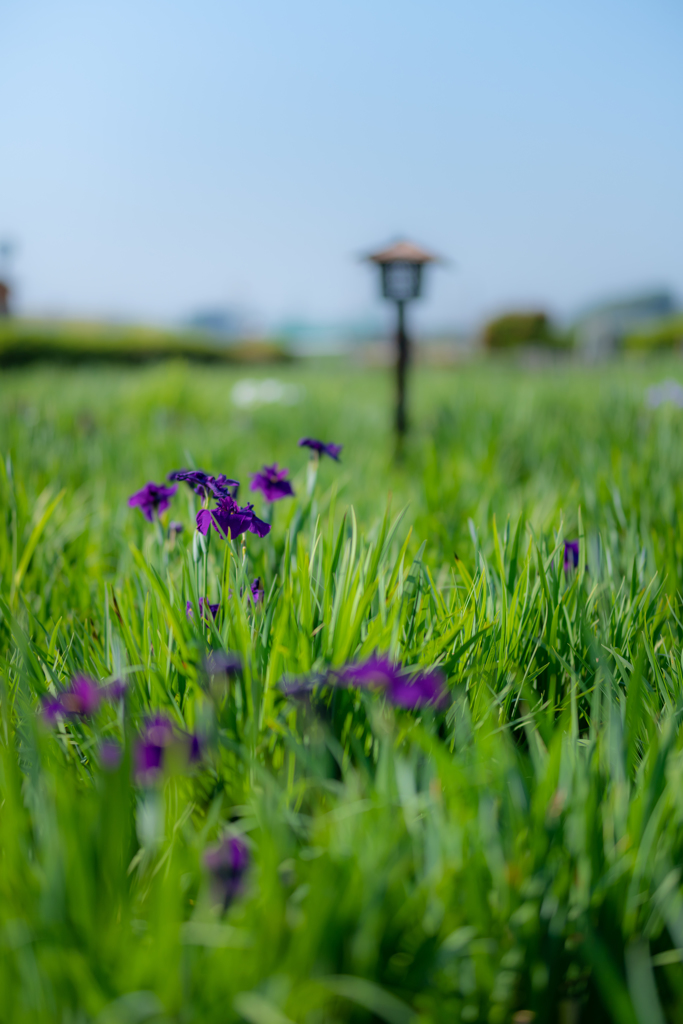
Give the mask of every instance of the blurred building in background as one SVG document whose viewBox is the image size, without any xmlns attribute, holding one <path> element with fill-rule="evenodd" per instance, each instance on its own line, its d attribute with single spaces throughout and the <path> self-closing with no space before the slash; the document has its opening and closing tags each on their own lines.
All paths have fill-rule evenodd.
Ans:
<svg viewBox="0 0 683 1024">
<path fill-rule="evenodd" d="M 574 324 L 574 339 L 576 350 L 587 358 L 599 359 L 613 354 L 621 348 L 625 338 L 634 331 L 653 325 L 675 314 L 678 305 L 672 294 L 666 290 L 658 290 L 593 306 L 580 315 Z"/>
<path fill-rule="evenodd" d="M 301 356 L 326 355 L 337 355 L 355 351 L 383 337 L 384 331 L 381 318 L 370 316 L 366 318 L 343 320 L 315 321 L 303 319 L 295 319 L 287 320 L 277 325 L 274 331 L 275 336 L 282 341 L 293 354 Z"/>
</svg>

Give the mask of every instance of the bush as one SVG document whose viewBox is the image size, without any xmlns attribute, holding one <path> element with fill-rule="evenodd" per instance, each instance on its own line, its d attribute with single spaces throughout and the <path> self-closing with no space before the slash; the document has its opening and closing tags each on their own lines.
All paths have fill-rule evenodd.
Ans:
<svg viewBox="0 0 683 1024">
<path fill-rule="evenodd" d="M 628 334 L 624 339 L 623 343 L 626 350 L 645 352 L 668 352 L 683 346 L 683 315 L 678 314 Z"/>
<path fill-rule="evenodd" d="M 492 350 L 505 350 L 527 345 L 540 345 L 548 347 L 554 347 L 559 344 L 560 340 L 547 315 L 539 311 L 530 311 L 505 314 L 488 322 L 483 330 L 483 343 L 486 348 Z"/>
<path fill-rule="evenodd" d="M 251 362 L 269 362 L 288 361 L 292 357 L 279 342 L 246 340 L 225 346 L 211 341 L 199 333 L 180 333 L 137 327 L 122 327 L 83 323 L 56 324 L 48 322 L 11 320 L 0 324 L 0 367 L 6 368 L 44 361 L 73 365 L 86 362 L 104 362 L 126 364 L 138 364 L 172 358 L 181 358 L 196 362 L 228 364 Z"/>
</svg>

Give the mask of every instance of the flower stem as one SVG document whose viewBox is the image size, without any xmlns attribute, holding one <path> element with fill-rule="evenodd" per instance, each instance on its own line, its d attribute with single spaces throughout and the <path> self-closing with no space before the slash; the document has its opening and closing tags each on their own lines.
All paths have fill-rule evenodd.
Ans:
<svg viewBox="0 0 683 1024">
<path fill-rule="evenodd" d="M 318 452 L 314 451 L 312 454 L 307 467 L 306 488 L 307 497 L 311 498 L 315 488 L 317 477 L 320 458 Z"/>
</svg>

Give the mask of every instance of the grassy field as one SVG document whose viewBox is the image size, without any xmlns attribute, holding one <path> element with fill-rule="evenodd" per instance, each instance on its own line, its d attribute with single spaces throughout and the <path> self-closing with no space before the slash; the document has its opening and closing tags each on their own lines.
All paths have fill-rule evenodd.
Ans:
<svg viewBox="0 0 683 1024">
<path fill-rule="evenodd" d="M 389 434 L 391 390 L 387 372 L 343 364 L 298 364 L 261 370 L 163 365 L 136 370 L 36 367 L 0 375 L 0 667 L 0 1022 L 86 1024 L 246 1021 L 250 1024 L 505 1022 L 683 1022 L 683 607 L 683 411 L 647 406 L 647 387 L 667 377 L 683 380 L 678 362 L 525 370 L 508 363 L 484 363 L 417 373 L 411 396 L 415 431 L 399 463 Z M 239 479 L 239 501 L 270 517 L 262 497 L 248 492 L 249 475 L 274 460 L 288 467 L 296 495 L 274 505 L 270 535 L 201 541 L 193 526 L 201 500 L 183 483 L 159 522 L 150 523 L 126 501 L 133 492 L 185 465 Z M 413 695 L 435 667 L 445 681 L 441 700 L 400 699 L 393 685 L 366 685 L 349 669 L 379 654 L 403 669 Z M 233 388 L 245 378 L 278 377 L 286 402 L 236 406 Z M 323 457 L 314 482 L 303 435 L 344 444 L 340 465 Z M 225 672 L 206 659 L 220 651 L 237 656 L 241 667 Z M 577 565 L 565 565 L 565 540 L 578 540 Z M 79 674 L 97 682 L 98 691 L 71 689 Z M 254 604 L 249 584 L 258 576 L 265 596 Z M 216 616 L 199 614 L 202 598 L 218 606 Z"/>
</svg>

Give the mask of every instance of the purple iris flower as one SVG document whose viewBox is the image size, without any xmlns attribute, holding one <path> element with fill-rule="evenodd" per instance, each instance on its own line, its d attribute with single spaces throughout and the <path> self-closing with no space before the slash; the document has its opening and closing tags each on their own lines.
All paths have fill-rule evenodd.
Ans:
<svg viewBox="0 0 683 1024">
<path fill-rule="evenodd" d="M 201 597 L 199 599 L 199 607 L 200 617 L 204 618 L 206 609 L 210 611 L 213 618 L 215 618 L 220 607 L 220 603 L 212 604 Z M 193 606 L 191 601 L 186 601 L 186 616 L 189 618 L 193 618 Z"/>
<path fill-rule="evenodd" d="M 233 539 L 247 531 L 251 532 L 263 538 L 270 532 L 270 525 L 266 523 L 255 515 L 252 503 L 241 508 L 232 497 L 228 496 L 219 499 L 217 508 L 213 510 L 203 509 L 197 515 L 197 529 L 206 536 L 212 524 L 222 538 L 228 537 L 228 532 Z"/>
<path fill-rule="evenodd" d="M 297 443 L 301 447 L 307 447 L 318 453 L 318 455 L 326 454 L 336 461 L 340 461 L 339 456 L 343 446 L 332 443 L 325 443 L 312 438 L 303 438 Z"/>
<path fill-rule="evenodd" d="M 84 675 L 78 675 L 72 681 L 70 689 L 64 692 L 61 696 L 62 705 L 67 712 L 82 715 L 93 715 L 99 708 L 104 695 L 96 682 Z"/>
<path fill-rule="evenodd" d="M 103 688 L 105 699 L 112 701 L 120 700 L 124 695 L 127 689 L 127 685 L 124 681 L 116 680 Z"/>
<path fill-rule="evenodd" d="M 158 715 L 147 721 L 143 734 L 136 745 L 135 756 L 136 772 L 142 779 L 149 779 L 158 773 L 162 768 L 165 750 L 170 746 L 174 739 L 174 728 L 172 722 L 164 716 Z"/>
<path fill-rule="evenodd" d="M 179 534 L 184 531 L 184 526 L 181 522 L 175 521 L 171 521 L 168 526 L 169 536 L 173 537 Z"/>
<path fill-rule="evenodd" d="M 366 662 L 347 665 L 337 673 L 339 679 L 345 684 L 363 687 L 367 686 L 388 687 L 395 681 L 399 679 L 399 666 L 394 665 L 387 657 L 372 655 Z"/>
<path fill-rule="evenodd" d="M 205 498 L 212 496 L 219 498 L 229 495 L 229 487 L 239 487 L 239 482 L 228 478 L 222 473 L 217 478 L 200 470 L 179 470 L 168 474 L 168 479 L 186 482 L 200 497 Z"/>
<path fill-rule="evenodd" d="M 103 768 L 108 771 L 115 771 L 118 767 L 122 758 L 122 748 L 117 742 L 109 741 L 103 741 L 100 747 L 100 761 Z"/>
<path fill-rule="evenodd" d="M 211 478 L 210 475 L 200 470 L 184 470 L 173 471 L 168 474 L 168 479 L 187 483 L 192 489 L 202 497 L 206 497 L 208 493 L 207 484 Z"/>
<path fill-rule="evenodd" d="M 430 704 L 438 707 L 442 707 L 447 695 L 444 676 L 439 669 L 420 671 L 411 676 L 384 656 L 373 655 L 366 662 L 346 666 L 336 673 L 338 681 L 345 685 L 378 687 L 384 689 L 387 699 L 393 704 L 399 707 L 413 709 Z"/>
<path fill-rule="evenodd" d="M 113 701 L 121 698 L 126 688 L 124 683 L 118 681 L 103 687 L 99 686 L 97 682 L 84 675 L 77 675 L 72 681 L 70 686 L 59 694 L 56 698 L 49 697 L 45 700 L 43 709 L 45 717 L 49 722 L 53 722 L 58 714 L 83 717 L 93 715 L 98 711 L 103 700 L 109 700 Z"/>
<path fill-rule="evenodd" d="M 286 675 L 281 678 L 279 685 L 283 693 L 287 696 L 295 697 L 309 694 L 315 687 L 325 685 L 328 681 L 328 674 L 313 672 L 306 675 L 296 676 L 292 676 Z"/>
<path fill-rule="evenodd" d="M 264 591 L 261 585 L 261 578 L 256 576 L 250 585 L 250 590 L 252 601 L 256 604 L 262 600 L 264 596 Z M 232 590 L 228 590 L 228 598 L 232 599 Z M 243 593 L 243 588 L 240 588 L 240 598 Z"/>
<path fill-rule="evenodd" d="M 271 466 L 264 466 L 262 470 L 252 475 L 251 491 L 261 491 L 267 501 L 273 502 L 289 496 L 294 496 L 294 492 L 290 482 L 286 479 L 288 472 L 287 468 L 279 469 L 276 462 Z"/>
<path fill-rule="evenodd" d="M 129 507 L 139 507 L 146 519 L 151 522 L 159 515 L 169 507 L 171 497 L 177 492 L 177 485 L 169 488 L 164 485 L 159 485 L 149 481 L 145 487 L 131 496 L 128 501 Z"/>
<path fill-rule="evenodd" d="M 194 763 L 201 758 L 201 740 L 196 734 L 189 734 L 178 730 L 170 719 L 163 715 L 158 715 L 147 720 L 143 732 L 136 745 L 135 754 L 136 773 L 143 783 L 153 781 L 164 768 L 168 753 L 172 750 L 186 762 Z"/>
<path fill-rule="evenodd" d="M 241 837 L 226 837 L 219 845 L 206 850 L 204 856 L 204 864 L 211 874 L 214 887 L 225 909 L 241 890 L 244 875 L 249 865 L 250 856 L 248 847 Z"/>
<path fill-rule="evenodd" d="M 43 714 L 45 719 L 48 724 L 52 725 L 55 721 L 58 715 L 64 714 L 64 710 L 59 699 L 49 698 L 43 698 Z"/>
<path fill-rule="evenodd" d="M 242 662 L 240 656 L 234 652 L 214 651 L 205 659 L 205 666 L 206 670 L 209 675 L 225 675 L 229 676 L 241 672 L 242 666 Z"/>
<path fill-rule="evenodd" d="M 435 669 L 424 672 L 418 672 L 414 677 L 400 676 L 394 679 L 387 688 L 387 697 L 391 703 L 401 708 L 413 709 L 429 705 L 442 708 L 447 701 L 447 694 L 444 675 L 440 670 Z"/>
<path fill-rule="evenodd" d="M 578 567 L 579 561 L 579 540 L 564 541 L 564 571 L 567 572 Z"/>
<path fill-rule="evenodd" d="M 202 752 L 202 743 L 197 733 L 192 733 L 188 735 L 189 745 L 189 757 L 190 763 L 196 763 L 201 760 Z"/>
</svg>

